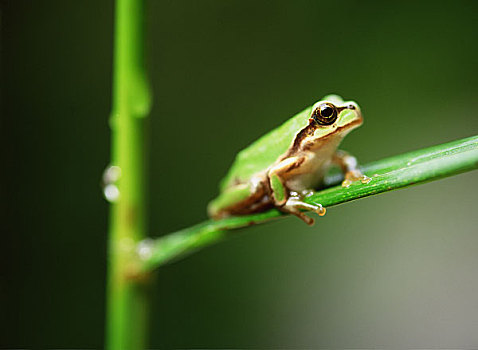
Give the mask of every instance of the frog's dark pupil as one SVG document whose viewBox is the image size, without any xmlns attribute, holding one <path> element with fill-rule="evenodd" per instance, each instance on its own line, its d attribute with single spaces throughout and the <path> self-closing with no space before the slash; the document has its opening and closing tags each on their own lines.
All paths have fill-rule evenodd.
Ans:
<svg viewBox="0 0 478 350">
<path fill-rule="evenodd" d="M 321 115 L 325 118 L 328 118 L 332 116 L 333 114 L 333 108 L 327 105 L 323 106 L 322 106 L 320 110 Z"/>
</svg>

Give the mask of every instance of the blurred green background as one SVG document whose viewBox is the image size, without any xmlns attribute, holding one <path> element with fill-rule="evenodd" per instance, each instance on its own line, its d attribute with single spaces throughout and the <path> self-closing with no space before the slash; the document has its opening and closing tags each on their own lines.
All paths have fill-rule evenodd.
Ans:
<svg viewBox="0 0 478 350">
<path fill-rule="evenodd" d="M 205 220 L 205 207 L 237 151 L 323 95 L 334 92 L 359 102 L 366 122 L 342 144 L 364 163 L 407 151 L 477 134 L 478 60 L 478 3 L 474 1 L 425 2 L 291 1 L 147 1 L 148 63 L 155 101 L 150 120 L 151 153 L 150 181 L 151 235 L 158 236 Z M 478 343 L 478 258 L 477 171 L 417 187 L 381 195 L 333 208 L 311 229 L 294 217 L 244 230 L 227 241 L 160 269 L 151 292 L 151 347 L 261 347 L 303 348 L 314 347 L 476 347 Z M 114 2 L 110 1 L 11 1 L 1 1 L 1 122 L 3 151 L 2 218 L 1 347 L 102 348 L 104 327 L 106 238 L 108 206 L 101 196 L 100 177 L 109 160 L 108 114 L 110 110 Z"/>
</svg>

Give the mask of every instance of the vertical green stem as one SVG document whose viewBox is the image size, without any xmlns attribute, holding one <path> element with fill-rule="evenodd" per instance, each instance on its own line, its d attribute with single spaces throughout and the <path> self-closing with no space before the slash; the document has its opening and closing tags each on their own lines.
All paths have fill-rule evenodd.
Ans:
<svg viewBox="0 0 478 350">
<path fill-rule="evenodd" d="M 145 121 L 150 109 L 150 95 L 144 63 L 144 0 L 117 0 L 116 5 L 115 41 L 113 83 L 113 103 L 110 124 L 112 132 L 112 164 L 120 175 L 114 184 L 119 192 L 119 197 L 112 200 L 110 216 L 108 267 L 106 349 L 142 349 L 146 346 L 147 308 L 144 282 L 131 278 L 136 268 L 136 243 L 145 237 L 147 217 L 145 199 L 146 171 Z"/>
</svg>

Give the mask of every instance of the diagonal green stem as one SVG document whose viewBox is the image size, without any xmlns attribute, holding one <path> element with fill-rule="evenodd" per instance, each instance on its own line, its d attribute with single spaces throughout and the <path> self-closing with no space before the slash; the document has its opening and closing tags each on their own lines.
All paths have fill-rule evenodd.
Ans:
<svg viewBox="0 0 478 350">
<path fill-rule="evenodd" d="M 354 183 L 348 189 L 338 185 L 343 177 L 337 172 L 330 173 L 325 180 L 327 188 L 307 198 L 306 202 L 313 203 L 320 203 L 327 207 L 368 196 L 405 187 L 427 182 L 469 171 L 478 168 L 478 136 L 464 139 L 399 155 L 374 162 L 362 167 L 363 172 L 371 177 L 372 181 L 367 184 Z M 233 217 L 217 221 L 210 220 L 151 241 L 144 241 L 140 250 L 140 258 L 143 262 L 142 267 L 143 271 L 149 271 L 170 261 L 191 253 L 198 249 L 215 243 L 228 236 L 227 231 L 270 220 L 282 216 L 282 213 L 275 209 L 263 213 L 238 217 Z"/>
<path fill-rule="evenodd" d="M 110 216 L 108 260 L 106 349 L 145 349 L 146 329 L 146 286 L 130 277 L 137 268 L 136 249 L 137 243 L 145 237 L 146 230 L 145 179 L 146 152 L 144 132 L 145 121 L 150 108 L 150 94 L 144 64 L 143 29 L 144 7 L 143 0 L 116 0 L 115 41 L 113 81 L 113 102 L 110 123 L 112 134 L 112 164 L 115 176 L 105 182 L 112 182 L 105 189 L 105 194 L 112 201 Z M 119 198 L 107 193 L 113 187 L 113 193 L 119 192 Z"/>
</svg>

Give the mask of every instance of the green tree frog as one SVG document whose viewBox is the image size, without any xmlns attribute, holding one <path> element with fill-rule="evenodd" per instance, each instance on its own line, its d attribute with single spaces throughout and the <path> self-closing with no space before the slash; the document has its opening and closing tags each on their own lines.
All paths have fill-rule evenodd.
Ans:
<svg viewBox="0 0 478 350">
<path fill-rule="evenodd" d="M 344 151 L 337 150 L 341 141 L 349 132 L 362 124 L 363 118 L 359 107 L 354 101 L 345 101 L 338 95 L 329 95 L 297 114 L 280 126 L 263 136 L 246 148 L 239 152 L 231 168 L 220 184 L 220 194 L 208 204 L 208 215 L 214 219 L 260 212 L 275 207 L 284 212 L 295 215 L 311 226 L 315 220 L 304 214 L 303 210 L 315 211 L 319 216 L 325 215 L 325 208 L 319 203 L 312 204 L 304 202 L 303 199 L 313 194 L 313 190 L 320 186 L 324 176 L 332 164 L 339 165 L 346 176 L 341 186 L 348 187 L 354 181 L 368 182 L 371 180 L 359 171 L 356 159 Z"/>
</svg>

